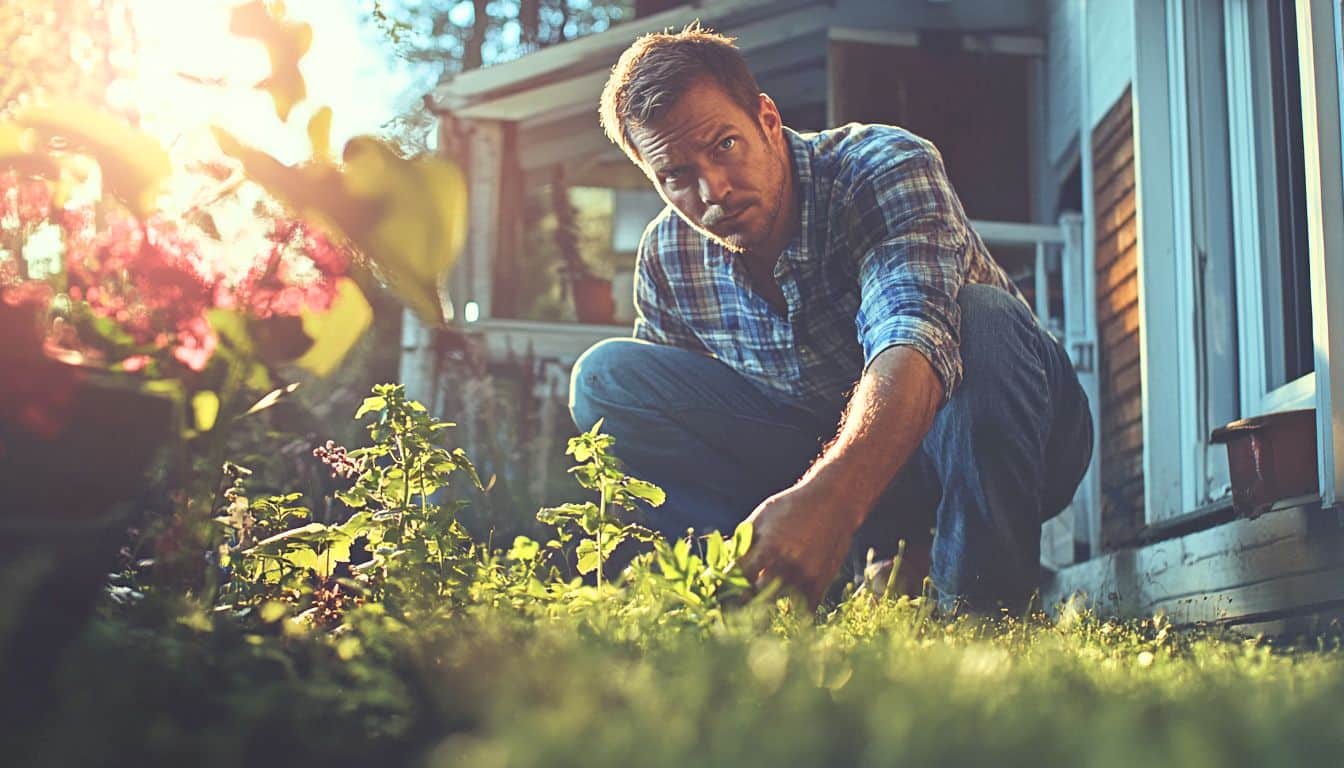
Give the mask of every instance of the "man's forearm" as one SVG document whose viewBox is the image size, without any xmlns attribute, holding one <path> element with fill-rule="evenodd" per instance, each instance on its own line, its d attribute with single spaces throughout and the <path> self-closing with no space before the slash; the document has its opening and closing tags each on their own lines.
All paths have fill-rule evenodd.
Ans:
<svg viewBox="0 0 1344 768">
<path fill-rule="evenodd" d="M 858 384 L 842 419 L 838 434 L 804 475 L 799 484 L 819 485 L 834 494 L 839 512 L 856 516 L 846 522 L 857 529 L 882 493 L 920 444 L 931 425 L 943 396 L 941 382 L 926 358 L 912 347 L 894 346 L 881 352 L 872 362 Z"/>
</svg>

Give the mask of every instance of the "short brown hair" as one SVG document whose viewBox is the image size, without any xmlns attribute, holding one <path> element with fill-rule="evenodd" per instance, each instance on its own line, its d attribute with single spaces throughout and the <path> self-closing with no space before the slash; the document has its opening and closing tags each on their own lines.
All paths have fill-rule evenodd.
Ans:
<svg viewBox="0 0 1344 768">
<path fill-rule="evenodd" d="M 628 133 L 631 127 L 646 125 L 656 120 L 661 112 L 672 107 L 692 85 L 704 78 L 711 78 L 749 115 L 755 116 L 758 110 L 760 89 L 733 38 L 702 28 L 696 20 L 679 32 L 652 33 L 641 36 L 621 55 L 603 89 L 599 108 L 600 122 L 609 139 L 621 147 L 636 164 L 641 161 Z"/>
</svg>

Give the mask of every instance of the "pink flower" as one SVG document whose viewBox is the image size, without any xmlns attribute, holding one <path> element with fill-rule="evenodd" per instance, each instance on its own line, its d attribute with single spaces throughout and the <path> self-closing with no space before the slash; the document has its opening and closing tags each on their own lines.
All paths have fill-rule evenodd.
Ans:
<svg viewBox="0 0 1344 768">
<path fill-rule="evenodd" d="M 17 213 L 21 224 L 35 224 L 47 219 L 50 213 L 53 199 L 51 188 L 47 182 L 42 180 L 30 180 L 25 182 L 18 187 L 17 201 Z"/>
<path fill-rule="evenodd" d="M 203 315 L 190 319 L 178 329 L 177 343 L 173 350 L 173 357 L 190 369 L 197 372 L 203 370 L 216 349 L 218 342 L 217 336 Z"/>
<path fill-rule="evenodd" d="M 124 359 L 120 364 L 121 369 L 133 373 L 143 370 L 148 364 L 151 358 L 147 355 L 133 355 Z"/>
</svg>

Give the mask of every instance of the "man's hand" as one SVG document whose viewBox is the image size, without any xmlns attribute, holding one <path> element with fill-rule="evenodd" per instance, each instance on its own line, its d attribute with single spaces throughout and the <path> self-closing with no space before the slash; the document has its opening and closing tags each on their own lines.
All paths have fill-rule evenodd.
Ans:
<svg viewBox="0 0 1344 768">
<path fill-rule="evenodd" d="M 746 520 L 753 525 L 753 544 L 741 562 L 744 572 L 760 588 L 777 579 L 804 595 L 813 609 L 818 605 L 840 568 L 850 549 L 852 538 L 867 509 L 860 510 L 820 483 L 802 482 L 770 497 L 759 505 Z"/>
<path fill-rule="evenodd" d="M 852 543 L 853 536 L 880 495 L 925 436 L 942 401 L 942 385 L 926 357 L 910 347 L 894 346 L 880 352 L 863 375 L 849 404 L 837 436 L 797 484 L 763 501 L 746 520 L 754 525 L 753 543 L 742 563 L 746 575 L 760 588 L 776 579 L 802 592 L 815 608 L 836 575 Z"/>
</svg>

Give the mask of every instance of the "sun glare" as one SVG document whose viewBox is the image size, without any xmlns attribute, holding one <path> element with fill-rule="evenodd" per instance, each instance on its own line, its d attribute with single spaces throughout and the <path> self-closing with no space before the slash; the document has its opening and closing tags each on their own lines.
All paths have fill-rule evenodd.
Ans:
<svg viewBox="0 0 1344 768">
<path fill-rule="evenodd" d="M 270 60 L 258 40 L 236 36 L 229 31 L 231 11 L 244 0 L 129 0 L 135 54 L 126 79 L 114 83 L 106 95 L 110 105 L 139 115 L 141 126 L 162 141 L 179 169 L 201 159 L 219 157 L 210 128 L 216 126 L 287 163 L 298 163 L 311 156 L 307 120 L 322 106 L 332 107 L 331 140 L 336 151 L 354 135 L 374 133 L 397 113 L 398 100 L 406 101 L 410 81 L 359 25 L 353 4 L 318 0 L 290 0 L 285 3 L 287 17 L 312 25 L 312 44 L 300 64 L 308 96 L 282 122 L 270 94 L 253 86 L 270 75 Z M 238 189 L 235 197 L 211 206 L 212 221 L 222 237 L 201 242 L 202 255 L 225 273 L 246 269 L 254 252 L 267 246 L 268 226 L 252 212 L 262 193 L 249 185 Z M 203 189 L 199 179 L 175 173 L 158 202 L 166 213 L 180 214 L 191 209 L 209 189 Z"/>
<path fill-rule="evenodd" d="M 394 72 L 392 63 L 360 32 L 352 5 L 324 0 L 291 0 L 285 4 L 289 16 L 313 26 L 313 44 L 301 64 L 309 98 L 291 113 L 288 125 L 279 121 L 269 94 L 250 87 L 269 75 L 269 60 L 259 42 L 234 36 L 229 31 L 230 10 L 241 0 L 130 0 L 138 52 L 134 78 L 109 92 L 109 99 L 122 105 L 133 105 L 142 116 L 146 127 L 168 142 L 189 142 L 215 124 L 287 162 L 302 160 L 309 153 L 305 123 L 318 106 L 331 106 L 334 114 L 332 133 L 336 147 L 354 134 L 374 132 L 397 112 L 395 102 L 407 86 L 406 79 Z"/>
</svg>

